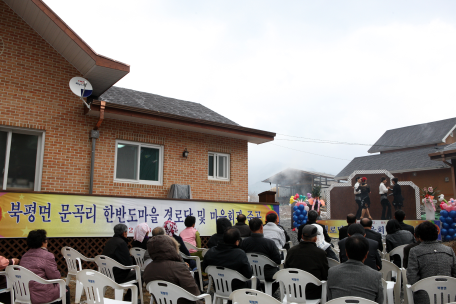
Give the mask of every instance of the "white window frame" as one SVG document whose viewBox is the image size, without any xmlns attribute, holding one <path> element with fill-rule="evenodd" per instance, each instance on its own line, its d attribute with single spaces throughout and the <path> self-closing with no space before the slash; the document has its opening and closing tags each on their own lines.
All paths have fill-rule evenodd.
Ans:
<svg viewBox="0 0 456 304">
<path fill-rule="evenodd" d="M 164 146 L 139 142 L 128 141 L 124 140 L 116 140 L 115 145 L 115 152 L 114 175 L 114 182 L 124 183 L 137 184 L 157 185 L 162 186 L 163 184 L 163 178 L 164 156 Z M 117 158 L 118 144 L 136 145 L 140 148 L 138 148 L 137 180 L 126 179 L 122 179 L 116 178 L 117 164 Z M 151 148 L 158 149 L 160 154 L 159 157 L 160 164 L 159 171 L 159 176 L 158 181 L 153 181 L 139 180 L 140 170 L 140 159 L 141 147 L 147 147 Z"/>
<path fill-rule="evenodd" d="M 10 151 L 11 145 L 12 133 L 32 135 L 38 136 L 37 149 L 36 163 L 35 174 L 34 187 L 33 191 L 41 191 L 41 187 L 43 166 L 44 151 L 45 135 L 45 131 L 40 131 L 28 129 L 14 127 L 4 126 L 0 126 L 0 131 L 7 132 L 7 146 L 5 160 L 5 169 L 3 173 L 3 179 L 2 190 L 7 190 L 7 179 L 9 167 Z M 13 190 L 18 190 L 17 188 Z"/>
<path fill-rule="evenodd" d="M 230 154 L 214 152 L 209 152 L 208 155 L 208 171 L 207 169 L 208 179 L 211 180 L 226 181 L 230 181 Z M 227 178 L 219 177 L 217 176 L 218 172 L 218 156 L 222 156 L 227 157 L 227 166 L 226 170 L 227 174 Z M 209 156 L 212 156 L 210 155 L 214 156 L 214 176 L 209 176 Z"/>
</svg>

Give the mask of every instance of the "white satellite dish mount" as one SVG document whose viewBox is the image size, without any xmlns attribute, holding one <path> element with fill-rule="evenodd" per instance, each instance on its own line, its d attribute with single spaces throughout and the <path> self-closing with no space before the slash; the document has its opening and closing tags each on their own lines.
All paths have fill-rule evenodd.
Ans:
<svg viewBox="0 0 456 304">
<path fill-rule="evenodd" d="M 90 105 L 85 102 L 84 98 L 88 97 L 92 94 L 93 90 L 92 86 L 89 81 L 81 77 L 74 77 L 70 80 L 69 85 L 71 91 L 81 99 L 90 111 Z"/>
</svg>

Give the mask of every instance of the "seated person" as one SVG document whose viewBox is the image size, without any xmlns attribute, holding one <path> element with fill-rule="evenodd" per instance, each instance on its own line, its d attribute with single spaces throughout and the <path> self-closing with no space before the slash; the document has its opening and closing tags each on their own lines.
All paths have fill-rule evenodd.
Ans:
<svg viewBox="0 0 456 304">
<path fill-rule="evenodd" d="M 443 276 L 456 277 L 456 259 L 455 254 L 452 248 L 439 243 L 438 238 L 438 229 L 436 225 L 431 222 L 427 221 L 422 223 L 421 224 L 419 230 L 421 244 L 411 249 L 409 255 L 407 273 L 407 283 L 412 285 L 422 279 L 434 276 Z M 429 304 L 430 302 L 426 292 L 424 291 L 418 291 L 413 294 L 414 302 L 416 304 Z M 433 299 L 432 303 L 434 303 L 434 297 Z"/>
<path fill-rule="evenodd" d="M 232 226 L 231 221 L 226 218 L 218 218 L 216 222 L 216 227 L 217 233 L 211 236 L 207 243 L 208 248 L 211 248 L 217 245 L 221 242 L 223 242 L 224 234 L 224 233 L 228 228 Z"/>
<path fill-rule="evenodd" d="M 178 231 L 177 224 L 174 222 L 169 220 L 164 222 L 164 230 L 162 227 L 158 227 L 154 228 L 153 233 L 154 237 L 156 235 L 163 235 L 165 234 L 173 238 L 178 242 L 179 246 L 179 251 L 188 256 L 190 256 L 190 253 L 181 237 L 177 235 Z M 196 265 L 196 261 L 192 259 L 184 259 L 184 262 L 188 263 L 190 268 L 193 270 L 197 267 Z"/>
<path fill-rule="evenodd" d="M 129 266 L 133 265 L 131 256 L 129 252 L 127 235 L 128 227 L 124 224 L 118 224 L 114 226 L 114 236 L 107 241 L 103 250 L 102 255 L 108 256 L 121 264 L 125 266 Z M 121 269 L 114 267 L 113 272 L 116 283 L 122 283 L 137 279 L 135 270 Z M 131 290 L 129 288 L 124 297 L 124 301 L 131 301 Z"/>
<path fill-rule="evenodd" d="M 370 245 L 365 237 L 358 235 L 345 238 L 345 245 L 346 255 L 348 259 L 345 263 L 329 268 L 327 284 L 328 296 L 328 300 L 349 296 L 363 298 L 383 304 L 383 298 L 382 275 L 379 271 L 374 270 L 370 267 L 364 264 L 368 256 Z"/>
<path fill-rule="evenodd" d="M 407 268 L 408 266 L 408 262 L 410 250 L 414 247 L 418 246 L 421 242 L 420 235 L 420 227 L 421 223 L 414 228 L 414 234 L 416 242 L 408 245 L 404 247 L 403 267 L 403 268 Z"/>
<path fill-rule="evenodd" d="M 30 231 L 27 237 L 27 245 L 29 249 L 23 256 L 20 262 L 20 266 L 26 268 L 45 280 L 61 279 L 61 274 L 58 269 L 54 254 L 48 251 L 48 242 L 46 230 L 40 229 Z M 55 300 L 60 297 L 60 289 L 58 284 L 42 284 L 35 282 L 29 282 L 30 294 L 30 299 L 32 303 L 47 303 Z M 67 286 L 66 295 L 66 302 L 70 304 L 70 294 L 69 289 Z"/>
<path fill-rule="evenodd" d="M 247 253 L 255 253 L 260 254 L 267 257 L 280 266 L 281 261 L 281 257 L 280 252 L 276 246 L 273 240 L 263 237 L 263 221 L 259 218 L 254 218 L 249 221 L 249 226 L 251 230 L 251 236 L 244 239 L 239 247 Z M 274 267 L 266 264 L 264 271 L 266 281 L 273 281 L 273 277 L 275 273 L 279 270 L 278 267 Z M 278 283 L 273 285 L 273 292 L 279 287 Z"/>
<path fill-rule="evenodd" d="M 251 232 L 251 231 L 249 227 L 245 222 L 246 222 L 246 216 L 243 214 L 239 214 L 237 217 L 237 222 L 235 225 L 236 228 L 240 231 L 241 235 L 241 237 L 246 237 L 250 236 Z"/>
<path fill-rule="evenodd" d="M 184 223 L 186 227 L 180 234 L 180 236 L 184 242 L 186 242 L 198 248 L 201 248 L 201 240 L 199 232 L 194 228 L 196 223 L 196 218 L 193 216 L 187 216 L 185 219 Z M 198 251 L 194 249 L 189 249 L 190 254 L 194 255 L 198 253 Z M 202 258 L 202 256 L 199 257 Z"/>
<path fill-rule="evenodd" d="M 333 259 L 339 262 L 339 259 L 334 251 L 332 250 L 331 239 L 327 233 L 325 226 L 321 224 L 317 223 L 318 217 L 318 212 L 314 210 L 310 210 L 308 213 L 308 219 L 307 223 L 301 225 L 298 229 L 298 240 L 302 239 L 302 229 L 307 225 L 313 225 L 318 228 L 317 242 L 317 246 L 325 251 L 328 257 Z"/>
<path fill-rule="evenodd" d="M 151 257 L 152 261 L 145 269 L 143 277 L 145 284 L 155 280 L 163 280 L 179 286 L 196 296 L 200 295 L 200 291 L 186 264 L 184 263 L 179 254 L 179 245 L 175 239 L 165 235 L 156 235 L 151 238 L 147 244 L 148 250 Z M 185 299 L 179 299 L 176 304 L 183 304 L 196 303 Z M 197 304 L 202 304 L 203 301 L 198 301 Z"/>
<path fill-rule="evenodd" d="M 15 258 L 8 259 L 3 256 L 0 256 L 0 271 L 4 271 L 7 266 L 12 265 L 18 265 L 20 261 L 19 259 Z M 11 299 L 9 291 L 4 293 L 0 293 L 0 303 L 6 304 L 10 304 L 11 303 Z M 7 288 L 6 277 L 7 276 L 1 275 L 0 278 L 0 291 L 1 289 L 5 289 Z"/>
<path fill-rule="evenodd" d="M 284 229 L 283 229 L 278 226 L 279 220 L 278 216 L 275 212 L 271 212 L 266 215 L 266 225 L 264 225 L 263 229 L 263 233 L 264 237 L 273 240 L 276 245 L 278 249 L 283 249 L 286 243 L 286 239 Z"/>
<path fill-rule="evenodd" d="M 415 242 L 413 234 L 406 230 L 402 230 L 400 223 L 396 220 L 388 220 L 386 227 L 387 236 L 386 234 L 386 250 L 388 253 L 395 248 L 402 245 L 407 245 Z M 401 260 L 399 255 L 395 255 L 391 257 L 393 258 L 393 263 L 399 267 L 401 267 Z"/>
<path fill-rule="evenodd" d="M 369 246 L 368 255 L 366 259 L 364 260 L 364 264 L 370 267 L 375 270 L 381 270 L 382 264 L 381 258 L 377 248 L 378 248 L 378 244 L 375 240 L 367 239 Z M 349 226 L 348 232 L 348 236 L 356 236 L 365 237 L 366 233 L 364 227 L 360 224 L 353 224 Z M 340 259 L 341 263 L 347 262 L 348 258 L 346 254 L 346 246 L 345 244 L 348 238 L 346 238 L 338 242 L 340 253 L 339 251 Z"/>
<path fill-rule="evenodd" d="M 414 227 L 403 222 L 405 220 L 406 216 L 405 212 L 402 210 L 396 210 L 394 214 L 394 218 L 398 221 L 401 228 L 401 230 L 405 230 L 410 232 L 413 236 L 414 232 Z"/>
<path fill-rule="evenodd" d="M 366 238 L 376 241 L 378 244 L 378 250 L 380 250 L 380 252 L 383 252 L 383 243 L 382 236 L 383 235 L 378 232 L 372 230 L 372 225 L 373 223 L 371 219 L 367 218 L 362 218 L 364 219 L 361 219 L 360 223 L 363 227 L 365 231 Z"/>
<path fill-rule="evenodd" d="M 132 243 L 132 248 L 138 247 L 137 248 L 145 249 L 146 251 L 144 255 L 144 265 L 147 266 L 151 261 L 151 259 L 147 250 L 147 242 L 149 238 L 148 234 L 150 230 L 150 228 L 147 223 L 140 223 L 135 227 L 134 232 L 134 239 Z"/>
<path fill-rule="evenodd" d="M 348 236 L 347 233 L 348 227 L 352 224 L 356 223 L 356 216 L 353 214 L 351 213 L 347 215 L 347 219 L 346 220 L 348 225 L 343 227 L 339 229 L 339 240 L 341 240 L 347 237 Z"/>
<path fill-rule="evenodd" d="M 209 266 L 222 266 L 238 272 L 246 278 L 251 278 L 252 274 L 252 270 L 246 254 L 242 249 L 238 248 L 241 239 L 239 230 L 234 227 L 229 227 L 224 234 L 223 242 L 219 242 L 217 246 L 210 248 L 208 252 L 205 255 L 202 265 L 203 271 Z M 233 280 L 232 287 L 233 291 L 239 289 L 251 287 L 251 281 L 244 282 L 237 280 Z"/>
<path fill-rule="evenodd" d="M 313 275 L 320 280 L 326 280 L 327 278 L 329 267 L 326 252 L 316 246 L 318 228 L 312 225 L 308 225 L 302 228 L 302 239 L 300 243 L 289 250 L 284 265 L 285 268 L 296 268 L 307 272 Z M 321 299 L 321 295 L 322 287 L 307 283 L 305 291 L 306 299 L 308 300 L 317 299 Z"/>
</svg>

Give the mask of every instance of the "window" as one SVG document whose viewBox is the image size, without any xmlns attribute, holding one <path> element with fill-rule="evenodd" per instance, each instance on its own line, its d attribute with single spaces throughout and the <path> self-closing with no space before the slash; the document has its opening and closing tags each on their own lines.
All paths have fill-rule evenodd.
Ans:
<svg viewBox="0 0 456 304">
<path fill-rule="evenodd" d="M 163 146 L 125 141 L 116 140 L 115 172 L 114 180 L 118 182 L 124 182 L 145 184 L 158 185 L 163 185 Z"/>
<path fill-rule="evenodd" d="M 228 181 L 230 178 L 230 155 L 228 154 L 217 153 L 209 152 L 208 167 L 208 178 L 216 180 L 224 180 Z"/>
<path fill-rule="evenodd" d="M 0 177 L 0 184 L 3 190 L 28 190 L 41 191 L 41 182 L 44 142 L 44 132 L 40 132 L 16 128 L 0 127 L 0 165 L 2 169 L 2 173 Z"/>
</svg>

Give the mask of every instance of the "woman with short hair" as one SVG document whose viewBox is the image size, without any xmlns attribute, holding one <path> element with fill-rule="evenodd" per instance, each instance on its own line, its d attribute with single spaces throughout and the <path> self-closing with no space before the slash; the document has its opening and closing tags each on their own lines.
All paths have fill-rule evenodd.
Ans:
<svg viewBox="0 0 456 304">
<path fill-rule="evenodd" d="M 386 237 L 386 249 L 388 253 L 394 249 L 399 246 L 406 245 L 410 244 L 415 242 L 415 238 L 410 232 L 406 230 L 402 230 L 400 224 L 397 220 L 393 219 L 388 221 L 386 227 L 387 236 Z M 397 254 L 393 256 L 393 261 L 398 267 L 402 267 L 400 258 Z"/>
<path fill-rule="evenodd" d="M 48 251 L 48 240 L 46 231 L 42 229 L 30 231 L 27 238 L 27 243 L 29 250 L 25 253 L 20 261 L 20 266 L 26 268 L 45 280 L 61 279 L 61 274 L 58 269 L 54 254 Z M 30 282 L 29 286 L 30 290 L 30 297 L 32 304 L 48 303 L 53 301 L 60 297 L 60 289 L 58 284 L 42 284 L 35 282 Z M 70 304 L 70 294 L 67 286 L 66 295 L 66 302 Z"/>
<path fill-rule="evenodd" d="M 362 209 L 361 218 L 363 218 L 366 216 L 370 219 L 372 220 L 372 218 L 369 211 L 370 203 L 370 199 L 369 195 L 371 192 L 370 187 L 367 183 L 367 179 L 366 177 L 362 177 L 362 183 L 359 185 L 358 190 L 360 191 L 361 201 L 360 206 L 361 204 Z"/>
</svg>

